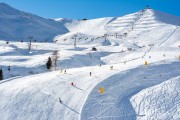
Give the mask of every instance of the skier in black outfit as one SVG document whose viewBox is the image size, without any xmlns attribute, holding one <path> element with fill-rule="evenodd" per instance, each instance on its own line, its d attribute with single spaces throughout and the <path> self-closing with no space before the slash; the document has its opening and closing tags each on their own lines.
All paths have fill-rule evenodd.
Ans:
<svg viewBox="0 0 180 120">
<path fill-rule="evenodd" d="M 10 66 L 8 66 L 8 71 L 10 71 Z"/>
<path fill-rule="evenodd" d="M 62 105 L 62 101 L 59 97 L 59 101 Z"/>
</svg>

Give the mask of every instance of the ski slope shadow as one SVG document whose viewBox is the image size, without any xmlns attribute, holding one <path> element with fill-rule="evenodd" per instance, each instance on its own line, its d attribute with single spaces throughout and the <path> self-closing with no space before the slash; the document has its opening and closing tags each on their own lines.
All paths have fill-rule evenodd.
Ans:
<svg viewBox="0 0 180 120">
<path fill-rule="evenodd" d="M 87 100 L 84 105 L 81 112 L 81 120 L 132 120 L 136 120 L 137 117 L 141 117 L 145 116 L 145 114 L 143 115 L 137 114 L 131 104 L 130 99 L 131 97 L 139 92 L 144 89 L 161 83 L 165 81 L 175 77 L 180 76 L 180 74 L 179 70 L 180 66 L 179 61 L 173 61 L 165 64 L 162 64 L 162 62 L 160 62 L 150 65 L 146 67 L 143 66 L 119 73 L 108 78 L 102 82 L 97 85 L 91 92 L 88 97 Z M 98 91 L 102 85 L 105 89 L 105 93 L 101 95 Z"/>
</svg>

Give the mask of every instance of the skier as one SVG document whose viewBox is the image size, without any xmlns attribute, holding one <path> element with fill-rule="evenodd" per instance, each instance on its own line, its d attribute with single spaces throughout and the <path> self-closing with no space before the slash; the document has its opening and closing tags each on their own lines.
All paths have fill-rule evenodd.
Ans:
<svg viewBox="0 0 180 120">
<path fill-rule="evenodd" d="M 98 66 L 101 67 L 101 64 Z"/>
<path fill-rule="evenodd" d="M 111 66 L 110 68 L 112 71 L 113 67 L 113 66 Z"/>
<path fill-rule="evenodd" d="M 66 70 L 65 69 L 64 74 L 66 74 Z"/>
<path fill-rule="evenodd" d="M 92 58 L 92 56 L 90 52 L 89 53 L 89 57 Z"/>
<path fill-rule="evenodd" d="M 90 77 L 92 73 L 90 71 Z"/>
<path fill-rule="evenodd" d="M 8 66 L 8 71 L 10 71 L 10 66 Z"/>
<path fill-rule="evenodd" d="M 59 101 L 62 105 L 62 101 L 59 97 Z"/>
<path fill-rule="evenodd" d="M 74 83 L 72 81 L 71 85 L 74 87 Z"/>
</svg>

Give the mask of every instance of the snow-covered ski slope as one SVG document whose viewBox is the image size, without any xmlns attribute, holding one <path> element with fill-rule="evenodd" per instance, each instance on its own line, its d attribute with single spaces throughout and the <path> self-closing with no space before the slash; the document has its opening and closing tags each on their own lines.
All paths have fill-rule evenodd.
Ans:
<svg viewBox="0 0 180 120">
<path fill-rule="evenodd" d="M 132 14 L 121 17 L 112 17 L 89 20 L 83 20 L 79 21 L 71 20 L 62 22 L 70 32 L 65 34 L 59 35 L 54 38 L 55 43 L 48 43 L 32 42 L 32 49 L 28 52 L 28 42 L 10 41 L 7 45 L 6 40 L 0 40 L 0 66 L 3 70 L 4 80 L 0 81 L 0 112 L 1 120 L 87 120 L 134 120 L 138 119 L 145 120 L 155 120 L 159 119 L 168 120 L 180 120 L 179 110 L 180 58 L 179 24 L 180 18 L 150 9 L 146 9 Z M 56 70 L 53 63 L 51 70 L 47 70 L 45 65 L 49 56 L 52 57 L 53 52 L 58 50 L 58 60 Z M 99 91 L 100 87 L 103 87 L 105 91 L 102 95 Z M 98 51 L 91 51 L 94 46 Z M 8 66 L 11 66 L 11 70 L 8 72 Z M 60 97 L 62 103 L 58 102 Z M 73 46 L 76 41 L 76 47 Z M 148 65 L 144 65 L 146 61 Z M 73 81 L 74 86 L 71 85 Z"/>
</svg>

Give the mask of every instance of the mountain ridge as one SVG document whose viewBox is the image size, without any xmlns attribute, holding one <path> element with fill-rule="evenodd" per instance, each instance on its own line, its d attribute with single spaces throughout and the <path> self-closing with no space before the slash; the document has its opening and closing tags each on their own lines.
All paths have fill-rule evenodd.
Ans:
<svg viewBox="0 0 180 120">
<path fill-rule="evenodd" d="M 52 20 L 40 17 L 36 15 L 29 13 L 17 10 L 4 3 L 1 3 L 0 6 L 0 22 L 2 23 L 0 26 L 0 39 L 12 41 L 19 41 L 23 40 L 24 41 L 28 41 L 28 37 L 31 36 L 33 36 L 35 40 L 39 41 L 40 42 L 47 41 L 52 42 L 54 37 L 55 36 L 59 34 L 63 34 L 67 32 L 69 32 L 68 31 L 62 23 Z"/>
</svg>

